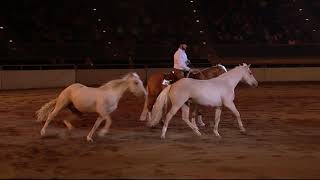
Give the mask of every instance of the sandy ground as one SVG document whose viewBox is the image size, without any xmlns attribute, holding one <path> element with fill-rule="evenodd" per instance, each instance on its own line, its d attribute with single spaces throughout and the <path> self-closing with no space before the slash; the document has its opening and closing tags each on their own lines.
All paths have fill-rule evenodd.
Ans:
<svg viewBox="0 0 320 180">
<path fill-rule="evenodd" d="M 160 136 L 161 126 L 154 129 L 147 128 L 144 122 L 138 121 L 143 105 L 144 99 L 126 94 L 120 101 L 119 108 L 112 114 L 113 122 L 111 129 L 111 133 L 104 137 L 94 136 L 94 143 L 88 143 L 85 138 L 96 118 L 95 114 L 84 115 L 81 119 L 72 121 L 77 128 L 69 133 L 61 122 L 55 122 L 50 125 L 47 132 L 49 135 L 45 138 L 41 138 L 39 132 L 43 124 L 35 122 L 34 113 L 42 104 L 55 97 L 61 89 L 22 90 L 16 91 L 0 91 L 0 178 L 320 178 L 320 168 L 320 83 L 269 83 L 262 84 L 256 89 L 245 86 L 241 86 L 236 89 L 236 104 L 243 120 L 247 135 L 240 133 L 235 119 L 228 110 L 223 109 L 220 131 L 222 139 L 216 138 L 209 126 L 202 128 L 203 137 L 198 137 L 182 122 L 180 112 L 171 122 L 167 134 L 167 139 L 161 141 Z M 204 121 L 208 124 L 214 113 L 210 108 L 205 108 L 205 114 Z M 63 113 L 56 119 L 67 118 L 69 113 Z"/>
</svg>

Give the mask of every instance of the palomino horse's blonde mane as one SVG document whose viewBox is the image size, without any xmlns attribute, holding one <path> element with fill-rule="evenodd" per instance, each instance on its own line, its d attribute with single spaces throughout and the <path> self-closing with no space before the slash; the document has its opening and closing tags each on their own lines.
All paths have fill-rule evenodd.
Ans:
<svg viewBox="0 0 320 180">
<path fill-rule="evenodd" d="M 127 81 L 130 76 L 132 76 L 132 73 L 129 73 L 125 75 L 120 79 L 118 79 L 112 80 L 106 83 L 101 85 L 99 88 L 104 90 L 105 89 L 118 87 L 122 85 L 123 83 Z"/>
</svg>

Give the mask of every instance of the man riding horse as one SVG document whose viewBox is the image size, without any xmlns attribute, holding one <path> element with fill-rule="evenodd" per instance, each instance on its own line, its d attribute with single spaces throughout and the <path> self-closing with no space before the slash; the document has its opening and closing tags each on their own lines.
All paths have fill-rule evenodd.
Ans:
<svg viewBox="0 0 320 180">
<path fill-rule="evenodd" d="M 156 72 L 148 76 L 147 85 L 147 90 L 148 94 L 144 106 L 142 114 L 141 112 L 140 120 L 144 121 L 145 120 L 151 118 L 151 111 L 154 104 L 158 96 L 161 92 L 167 85 L 172 84 L 182 78 L 188 76 L 189 78 L 200 79 L 205 80 L 203 79 L 208 79 L 219 76 L 221 74 L 227 71 L 225 67 L 219 64 L 214 66 L 208 67 L 204 69 L 200 70 L 196 69 L 192 69 L 187 66 L 191 64 L 187 57 L 186 53 L 187 45 L 186 41 L 182 40 L 184 41 L 179 41 L 179 46 L 178 50 L 174 53 L 174 67 L 171 73 Z M 198 117 L 200 122 L 202 122 L 200 113 Z M 188 75 L 186 74 L 191 73 Z M 194 112 L 193 115 L 194 117 Z M 199 123 L 202 124 L 204 123 Z"/>
<path fill-rule="evenodd" d="M 187 45 L 186 41 L 182 40 L 184 41 L 180 41 L 179 47 L 177 51 L 175 52 L 174 57 L 174 67 L 173 71 L 177 79 L 181 79 L 185 77 L 189 71 L 194 72 L 194 70 L 187 66 L 191 64 L 189 59 L 187 57 L 186 53 Z"/>
</svg>

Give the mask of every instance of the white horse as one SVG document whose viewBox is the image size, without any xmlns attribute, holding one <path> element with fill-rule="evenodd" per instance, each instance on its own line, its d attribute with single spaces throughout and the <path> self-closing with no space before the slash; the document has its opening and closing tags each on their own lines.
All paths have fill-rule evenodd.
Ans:
<svg viewBox="0 0 320 180">
<path fill-rule="evenodd" d="M 198 70 L 198 72 L 194 73 L 193 76 L 194 79 L 208 79 L 219 76 L 223 73 L 227 72 L 227 70 L 225 66 L 221 64 L 217 64 L 217 65 L 209 67 L 204 69 Z M 149 88 L 147 87 L 148 96 L 146 97 L 144 105 L 143 110 L 140 116 L 140 121 L 146 121 L 144 120 L 150 121 L 151 117 L 151 111 L 149 111 L 148 106 L 148 98 L 150 94 L 148 91 Z M 195 104 L 191 105 L 195 108 L 192 109 L 192 123 L 196 126 L 195 118 L 197 115 L 197 121 L 200 126 L 205 126 L 205 124 L 202 120 L 202 115 L 199 111 L 198 106 Z M 182 119 L 186 117 L 189 117 L 190 111 L 189 113 L 190 108 L 186 109 L 182 109 Z M 151 75 L 150 79 L 154 77 L 151 76 L 157 77 L 158 75 L 162 75 L 162 73 L 158 73 Z M 162 80 L 164 81 L 158 83 L 169 83 L 165 80 Z M 188 78 L 191 72 L 191 71 L 189 71 L 187 75 Z M 165 104 L 165 108 L 164 112 L 166 112 L 166 106 Z M 151 82 L 154 84 L 156 81 Z M 164 119 L 161 120 L 164 122 Z M 148 80 L 148 84 L 150 83 Z M 158 78 L 154 79 L 157 80 L 157 79 Z"/>
<path fill-rule="evenodd" d="M 156 102 L 152 110 L 152 119 L 148 123 L 149 126 L 154 126 L 159 123 L 162 113 L 163 105 L 167 102 L 168 96 L 171 101 L 172 105 L 170 111 L 166 115 L 166 117 L 162 132 L 161 138 L 165 138 L 166 131 L 169 123 L 172 118 L 180 108 L 187 109 L 188 107 L 184 104 L 190 97 L 195 103 L 206 106 L 216 107 L 215 118 L 214 130 L 214 134 L 219 137 L 218 129 L 219 121 L 220 123 L 221 107 L 223 106 L 227 107 L 236 116 L 238 123 L 241 132 L 245 132 L 240 116 L 240 114 L 236 108 L 233 101 L 234 99 L 234 90 L 238 83 L 241 81 L 245 82 L 251 86 L 258 86 L 258 83 L 249 69 L 250 65 L 243 64 L 215 78 L 207 80 L 198 80 L 186 78 L 180 80 L 172 85 L 167 87 L 162 91 L 158 97 Z M 184 120 L 187 124 L 197 135 L 201 136 L 198 127 L 191 123 L 187 117 L 182 120 Z"/>
<path fill-rule="evenodd" d="M 63 109 L 68 108 L 72 111 L 75 111 L 70 108 L 75 109 L 80 112 L 95 112 L 99 115 L 91 131 L 87 136 L 87 141 L 93 141 L 92 136 L 96 130 L 102 122 L 102 121 L 106 121 L 104 128 L 100 129 L 99 135 L 102 136 L 109 132 L 110 127 L 112 122 L 110 115 L 117 107 L 120 99 L 126 90 L 130 91 L 137 96 L 142 95 L 142 94 L 146 95 L 146 91 L 140 78 L 137 73 L 130 73 L 119 79 L 113 80 L 97 88 L 90 87 L 77 83 L 71 85 L 66 88 L 61 92 L 57 98 L 52 100 L 41 107 L 36 113 L 37 117 L 37 121 L 46 121 L 41 131 L 41 136 L 44 136 L 46 132 L 46 129 L 55 116 Z M 64 120 L 65 125 L 70 129 L 73 129 L 72 125 L 68 121 Z"/>
</svg>

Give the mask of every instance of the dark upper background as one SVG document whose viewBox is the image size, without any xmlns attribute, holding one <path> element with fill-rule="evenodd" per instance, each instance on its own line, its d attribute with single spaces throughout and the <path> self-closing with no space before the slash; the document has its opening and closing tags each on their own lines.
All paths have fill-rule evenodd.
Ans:
<svg viewBox="0 0 320 180">
<path fill-rule="evenodd" d="M 74 63 L 78 64 L 92 62 L 96 64 L 117 63 L 135 63 L 146 64 L 172 61 L 172 56 L 177 47 L 179 39 L 187 39 L 189 43 L 188 55 L 195 63 L 207 61 L 208 53 L 215 53 L 221 57 L 297 56 L 319 56 L 318 44 L 320 40 L 319 15 L 320 1 L 314 0 L 305 1 L 301 0 L 158 0 L 106 0 L 102 1 L 72 0 L 5 0 L 1 2 L 0 13 L 0 64 L 41 64 Z"/>
</svg>

